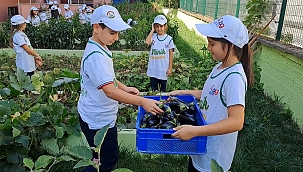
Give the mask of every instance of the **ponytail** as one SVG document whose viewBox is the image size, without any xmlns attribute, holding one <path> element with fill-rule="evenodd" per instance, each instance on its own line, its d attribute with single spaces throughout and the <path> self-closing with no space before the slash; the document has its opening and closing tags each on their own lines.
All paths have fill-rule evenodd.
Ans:
<svg viewBox="0 0 303 172">
<path fill-rule="evenodd" d="M 242 49 L 242 51 L 240 51 L 239 56 L 238 55 L 240 61 L 241 61 L 245 73 L 247 78 L 247 82 L 249 87 L 253 85 L 254 81 L 254 77 L 252 69 L 252 54 L 250 46 L 247 44 L 246 43 Z"/>
<path fill-rule="evenodd" d="M 13 37 L 15 33 L 19 31 L 22 25 L 22 24 L 18 25 L 12 25 L 11 30 L 10 38 L 9 43 L 9 45 L 12 49 L 13 47 Z"/>
</svg>

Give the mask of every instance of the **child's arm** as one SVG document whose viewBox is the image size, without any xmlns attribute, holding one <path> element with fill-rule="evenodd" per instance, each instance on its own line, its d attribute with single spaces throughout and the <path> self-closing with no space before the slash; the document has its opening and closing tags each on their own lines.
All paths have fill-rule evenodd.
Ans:
<svg viewBox="0 0 303 172">
<path fill-rule="evenodd" d="M 169 67 L 166 74 L 168 75 L 166 76 L 170 76 L 172 74 L 172 70 L 173 58 L 173 49 L 170 49 L 169 52 Z"/>
<path fill-rule="evenodd" d="M 25 44 L 21 46 L 27 53 L 35 57 L 39 57 L 39 53 L 38 55 L 35 51 L 28 47 L 29 46 Z"/>
<path fill-rule="evenodd" d="M 120 89 L 115 88 L 114 85 L 115 84 L 109 84 L 102 87 L 103 92 L 107 95 L 106 96 L 122 103 L 130 104 L 134 105 L 141 106 L 147 111 L 145 112 L 149 112 L 155 115 L 156 114 L 162 114 L 163 112 L 157 105 L 157 104 L 161 104 L 161 102 L 154 100 L 145 98 L 127 93 L 124 91 Z"/>
<path fill-rule="evenodd" d="M 138 89 L 134 87 L 129 87 L 125 85 L 116 79 L 117 84 L 119 89 L 120 89 L 128 93 L 135 95 L 139 95 L 139 93 L 140 93 Z"/>
<path fill-rule="evenodd" d="M 220 135 L 230 133 L 241 130 L 243 128 L 244 120 L 244 106 L 239 104 L 228 107 L 228 117 L 220 121 L 215 123 L 202 126 L 183 125 L 175 128 L 176 132 L 172 134 L 173 137 L 182 139 L 183 140 L 188 140 L 196 136 L 207 136 Z"/>
<path fill-rule="evenodd" d="M 152 24 L 152 28 L 150 32 L 145 41 L 146 44 L 149 45 L 151 44 L 152 40 L 152 36 L 154 32 L 154 24 Z"/>
<path fill-rule="evenodd" d="M 173 91 L 167 94 L 169 95 L 173 95 L 171 96 L 176 95 L 189 95 L 187 94 L 192 95 L 198 100 L 202 99 L 201 98 L 202 90 L 175 90 L 177 91 Z"/>
</svg>

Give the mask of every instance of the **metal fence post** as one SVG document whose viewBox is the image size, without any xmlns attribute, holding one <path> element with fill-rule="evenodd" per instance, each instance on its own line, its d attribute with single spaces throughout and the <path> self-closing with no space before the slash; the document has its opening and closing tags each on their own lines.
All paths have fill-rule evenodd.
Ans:
<svg viewBox="0 0 303 172">
<path fill-rule="evenodd" d="M 206 9 L 206 0 L 203 0 L 202 5 L 202 14 L 205 15 Z"/>
<path fill-rule="evenodd" d="M 239 18 L 239 14 L 240 6 L 240 1 L 242 0 L 238 0 L 237 3 L 236 11 L 236 15 L 234 15 L 238 18 Z"/>
<path fill-rule="evenodd" d="M 214 20 L 217 19 L 218 11 L 219 4 L 219 0 L 216 0 L 216 6 L 215 11 Z"/>
<path fill-rule="evenodd" d="M 287 2 L 287 0 L 283 0 L 282 4 L 281 9 L 279 20 L 278 29 L 276 37 L 277 42 L 278 41 L 280 41 L 281 37 L 282 30 L 284 21 L 285 13 Z"/>
</svg>

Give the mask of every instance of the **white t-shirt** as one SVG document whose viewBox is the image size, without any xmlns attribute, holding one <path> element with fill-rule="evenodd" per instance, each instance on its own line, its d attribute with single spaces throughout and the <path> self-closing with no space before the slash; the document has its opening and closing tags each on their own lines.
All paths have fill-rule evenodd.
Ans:
<svg viewBox="0 0 303 172">
<path fill-rule="evenodd" d="M 86 13 L 86 19 L 87 23 L 90 23 L 91 19 L 92 13 Z"/>
<path fill-rule="evenodd" d="M 230 67 L 222 69 L 217 69 L 223 63 L 218 63 L 213 69 L 206 81 L 204 85 L 201 97 L 200 104 L 201 111 L 205 120 L 207 124 L 212 124 L 227 118 L 228 114 L 227 107 L 239 104 L 245 106 L 245 95 L 247 87 L 247 80 L 241 63 L 238 63 Z M 207 153 L 204 155 L 192 155 L 193 164 L 196 169 L 202 172 L 210 172 L 211 159 L 216 160 L 221 167 L 226 171 L 230 170 L 231 164 L 233 159 L 236 146 L 238 132 L 234 132 L 232 133 L 207 137 L 207 147 L 206 145 Z"/>
<path fill-rule="evenodd" d="M 27 36 L 24 32 L 20 31 L 14 33 L 13 38 L 12 37 L 14 51 L 16 52 L 16 67 L 21 69 L 25 72 L 30 72 L 35 71 L 36 67 L 35 65 L 35 61 L 33 56 L 28 54 L 21 46 L 26 45 L 31 48 L 31 44 Z"/>
<path fill-rule="evenodd" d="M 174 48 L 175 46 L 172 37 L 167 34 L 160 36 L 156 33 L 155 32 L 152 36 L 151 41 L 151 48 L 149 56 L 148 66 L 147 73 L 148 76 L 163 80 L 167 80 L 167 76 L 166 73 L 169 67 L 169 50 Z"/>
<path fill-rule="evenodd" d="M 81 12 L 79 15 L 79 19 L 81 24 L 85 24 L 86 22 L 86 14 Z"/>
<path fill-rule="evenodd" d="M 112 53 L 93 40 L 89 39 L 88 43 L 87 43 L 81 63 L 80 77 L 81 91 L 80 97 L 78 103 L 78 111 L 81 117 L 88 125 L 90 129 L 97 130 L 110 123 L 110 127 L 114 127 L 116 122 L 117 115 L 118 109 L 118 101 L 108 98 L 104 92 L 103 93 L 102 87 L 109 84 L 113 84 L 117 87 L 113 65 L 112 57 Z"/>
<path fill-rule="evenodd" d="M 41 22 L 40 17 L 37 15 L 33 17 L 32 18 L 29 14 L 27 21 L 28 19 L 33 26 L 38 26 Z"/>
<path fill-rule="evenodd" d="M 73 13 L 70 9 L 69 11 L 65 11 L 64 17 L 67 18 L 71 18 L 73 15 Z"/>
</svg>

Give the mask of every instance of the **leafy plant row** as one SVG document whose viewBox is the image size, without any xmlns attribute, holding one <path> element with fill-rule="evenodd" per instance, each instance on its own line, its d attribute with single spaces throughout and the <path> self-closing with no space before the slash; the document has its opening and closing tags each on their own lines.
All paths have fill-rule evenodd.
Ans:
<svg viewBox="0 0 303 172">
<path fill-rule="evenodd" d="M 84 49 L 87 42 L 92 33 L 92 29 L 91 25 L 87 24 L 83 25 L 79 23 L 78 13 L 72 20 L 72 22 L 68 22 L 61 18 L 58 20 L 50 20 L 48 24 L 43 24 L 39 26 L 35 27 L 28 24 L 25 32 L 29 38 L 33 47 L 35 48 L 48 49 Z M 156 15 L 161 14 L 157 11 L 155 11 L 152 5 L 148 3 L 137 2 L 133 4 L 126 3 L 117 5 L 117 9 L 119 10 L 122 17 L 125 21 L 129 18 L 136 20 L 138 24 L 133 26 L 133 28 L 124 32 L 120 34 L 120 40 L 123 38 L 124 42 L 118 41 L 111 46 L 111 49 L 120 50 L 124 49 L 141 50 L 147 50 L 148 48 L 145 44 L 145 39 L 150 31 L 153 20 Z M 10 25 L 9 21 L 0 23 L 0 38 L 1 40 L 0 47 L 4 48 L 9 46 L 10 29 Z M 178 35 L 178 26 L 176 22 L 171 21 L 169 24 L 168 34 L 169 34 L 174 38 Z"/>
</svg>

